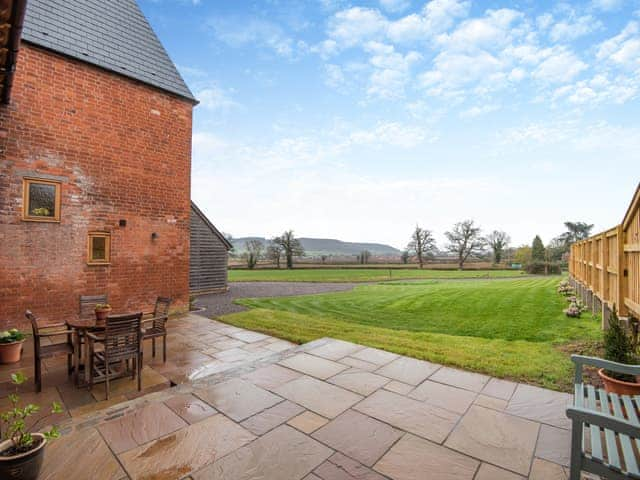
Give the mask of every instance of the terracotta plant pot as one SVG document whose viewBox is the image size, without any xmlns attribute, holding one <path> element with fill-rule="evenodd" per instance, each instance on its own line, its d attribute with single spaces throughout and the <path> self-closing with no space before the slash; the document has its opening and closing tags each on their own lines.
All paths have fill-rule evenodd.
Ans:
<svg viewBox="0 0 640 480">
<path fill-rule="evenodd" d="M 610 393 L 614 393 L 626 395 L 640 395 L 640 383 L 632 382 L 628 382 L 612 378 L 605 374 L 604 369 L 599 369 L 598 374 L 603 382 L 606 391 Z"/>
<path fill-rule="evenodd" d="M 15 363 L 20 361 L 24 340 L 14 341 L 16 342 L 6 343 L 0 343 L 0 364 L 6 364 Z"/>
<path fill-rule="evenodd" d="M 37 480 L 42 465 L 44 449 L 47 442 L 43 434 L 37 433 L 32 433 L 34 440 L 41 439 L 40 443 L 31 451 L 12 456 L 4 456 L 0 455 L 0 478 L 4 479 L 19 480 Z M 12 445 L 11 440 L 6 440 L 0 444 L 0 452 L 6 450 Z"/>
<path fill-rule="evenodd" d="M 97 309 L 95 310 L 96 318 L 97 322 L 101 322 L 104 323 L 112 309 L 108 308 L 109 309 Z"/>
</svg>

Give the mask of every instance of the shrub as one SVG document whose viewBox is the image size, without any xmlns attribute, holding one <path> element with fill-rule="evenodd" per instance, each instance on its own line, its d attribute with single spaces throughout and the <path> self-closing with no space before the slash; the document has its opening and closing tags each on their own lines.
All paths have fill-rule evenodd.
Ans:
<svg viewBox="0 0 640 480">
<path fill-rule="evenodd" d="M 604 356 L 606 360 L 624 364 L 633 364 L 637 363 L 636 346 L 631 336 L 627 331 L 625 327 L 618 317 L 614 306 L 613 310 L 609 319 L 609 327 L 604 333 L 604 348 L 605 352 Z M 635 382 L 635 378 L 632 376 L 615 372 L 607 371 L 607 375 L 618 380 Z"/>
<path fill-rule="evenodd" d="M 26 336 L 18 330 L 14 328 L 9 330 L 0 332 L 0 344 L 12 343 L 23 340 Z"/>
<path fill-rule="evenodd" d="M 532 261 L 525 266 L 525 271 L 529 274 L 561 274 L 561 268 L 559 263 L 555 262 L 536 261 Z"/>
</svg>

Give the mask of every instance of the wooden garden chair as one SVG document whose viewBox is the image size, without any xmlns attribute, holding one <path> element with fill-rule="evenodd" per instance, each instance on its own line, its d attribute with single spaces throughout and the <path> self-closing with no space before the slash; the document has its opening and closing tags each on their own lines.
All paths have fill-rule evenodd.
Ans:
<svg viewBox="0 0 640 480">
<path fill-rule="evenodd" d="M 171 298 L 163 297 L 157 297 L 153 312 L 143 314 L 150 317 L 143 320 L 143 340 L 152 339 L 152 357 L 155 358 L 156 350 L 156 338 L 161 337 L 163 342 L 163 362 L 166 362 L 166 346 L 167 332 L 166 325 L 168 318 L 169 310 L 172 300 Z"/>
<path fill-rule="evenodd" d="M 40 327 L 36 316 L 28 309 L 25 314 L 32 326 L 34 353 L 35 379 L 36 391 L 41 393 L 42 387 L 42 359 L 51 358 L 63 355 L 67 355 L 67 368 L 69 376 L 72 373 L 74 352 L 72 340 L 72 330 L 68 329 L 65 323 L 50 324 Z M 42 344 L 42 339 L 46 339 L 66 335 L 66 342 L 56 343 Z"/>
<path fill-rule="evenodd" d="M 80 304 L 79 315 L 81 319 L 87 319 L 95 317 L 95 306 L 99 304 L 108 304 L 108 299 L 107 295 L 80 295 Z"/>
<path fill-rule="evenodd" d="M 575 392 L 573 406 L 567 409 L 567 415 L 572 421 L 570 480 L 580 480 L 581 471 L 593 473 L 609 480 L 640 479 L 640 471 L 638 467 L 640 460 L 637 452 L 640 451 L 640 424 L 638 412 L 640 405 L 640 396 L 618 395 L 583 383 L 582 367 L 588 365 L 624 374 L 640 375 L 640 365 L 627 365 L 591 357 L 572 355 L 572 360 L 575 364 Z"/>
<path fill-rule="evenodd" d="M 141 391 L 141 375 L 142 353 L 141 349 L 142 337 L 141 325 L 142 313 L 115 315 L 107 317 L 104 333 L 87 332 L 87 337 L 89 352 L 89 390 L 98 382 L 105 382 L 106 396 L 109 400 L 109 380 L 124 376 L 128 373 L 122 366 L 127 365 L 131 359 L 133 364 L 130 370 L 132 380 L 137 374 L 137 389 Z M 96 349 L 96 343 L 101 344 L 101 349 Z"/>
</svg>

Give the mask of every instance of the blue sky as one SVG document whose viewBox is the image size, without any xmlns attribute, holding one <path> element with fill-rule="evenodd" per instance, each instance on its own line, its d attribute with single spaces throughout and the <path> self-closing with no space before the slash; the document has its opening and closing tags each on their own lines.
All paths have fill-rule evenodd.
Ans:
<svg viewBox="0 0 640 480">
<path fill-rule="evenodd" d="M 576 3 L 434 0 L 429 2 L 405 0 L 353 1 L 329 0 L 283 1 L 141 0 L 142 8 L 200 103 L 194 114 L 192 197 L 220 229 L 236 236 L 277 234 L 290 227 L 299 235 L 358 241 L 379 241 L 403 248 L 415 223 L 432 230 L 442 246 L 444 232 L 455 222 L 472 217 L 487 231 L 499 229 L 509 232 L 514 244 L 529 243 L 536 233 L 546 241 L 562 232 L 563 220 L 584 220 L 603 230 L 619 222 L 640 179 L 640 0 L 596 0 Z"/>
</svg>

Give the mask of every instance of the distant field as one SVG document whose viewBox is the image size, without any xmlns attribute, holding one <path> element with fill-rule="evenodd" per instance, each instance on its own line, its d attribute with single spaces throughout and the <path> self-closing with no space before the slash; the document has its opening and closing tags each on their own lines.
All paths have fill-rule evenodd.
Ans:
<svg viewBox="0 0 640 480">
<path fill-rule="evenodd" d="M 301 343 L 327 336 L 363 344 L 418 358 L 555 389 L 570 391 L 572 382 L 572 367 L 568 352 L 583 344 L 588 347 L 601 338 L 599 322 L 586 313 L 581 319 L 569 319 L 562 312 L 567 302 L 555 292 L 560 276 L 493 281 L 476 280 L 451 282 L 432 280 L 414 283 L 402 282 L 360 286 L 349 292 L 290 297 L 238 300 L 251 310 L 223 317 L 223 321 Z"/>
<path fill-rule="evenodd" d="M 494 278 L 517 277 L 521 276 L 523 272 L 516 270 L 441 270 L 358 268 L 324 268 L 322 269 L 295 269 L 291 270 L 281 269 L 235 270 L 229 270 L 229 281 L 278 281 L 301 282 L 373 282 L 395 280 L 422 279 L 446 279 L 469 278 Z"/>
</svg>

